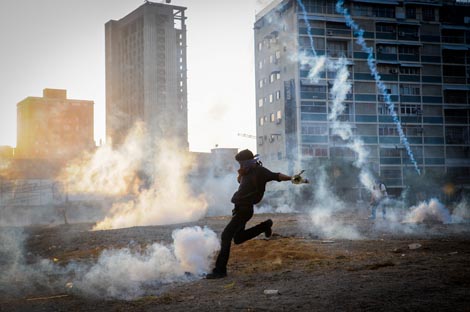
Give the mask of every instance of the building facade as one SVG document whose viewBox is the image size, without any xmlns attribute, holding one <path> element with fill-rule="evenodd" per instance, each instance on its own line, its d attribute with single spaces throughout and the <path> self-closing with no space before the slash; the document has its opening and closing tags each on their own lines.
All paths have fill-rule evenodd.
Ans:
<svg viewBox="0 0 470 312">
<path fill-rule="evenodd" d="M 357 157 L 339 137 L 332 135 L 327 115 L 331 106 L 330 88 L 337 73 L 327 70 L 322 73 L 319 82 L 313 83 L 307 78 L 310 66 L 301 64 L 295 56 L 302 52 L 311 53 L 310 28 L 316 53 L 334 58 L 347 57 L 352 89 L 345 101 L 346 109 L 340 120 L 351 124 L 355 135 L 362 139 L 369 154 L 368 163 L 388 186 L 399 189 L 407 185 L 407 177 L 415 175 L 414 168 L 402 143 L 390 112 L 367 64 L 367 55 L 357 43 L 343 16 L 335 11 L 336 0 L 304 0 L 308 22 L 304 21 L 303 11 L 296 0 L 277 0 L 257 15 L 254 29 L 255 37 L 257 136 L 258 151 L 268 163 L 287 166 L 297 160 L 342 160 L 351 162 Z M 429 175 L 454 175 L 457 183 L 470 185 L 470 104 L 470 5 L 467 1 L 425 0 L 420 1 L 402 0 L 351 0 L 344 3 L 353 18 L 364 30 L 365 43 L 373 49 L 378 72 L 390 95 L 405 134 L 421 171 Z"/>
<path fill-rule="evenodd" d="M 43 89 L 43 97 L 28 97 L 17 104 L 17 145 L 15 151 L 15 159 L 44 159 L 67 160 L 77 156 L 81 153 L 94 148 L 93 107 L 94 101 L 84 100 L 67 99 L 66 90 L 56 89 Z"/>
<path fill-rule="evenodd" d="M 157 140 L 162 137 L 169 137 L 185 150 L 188 150 L 186 51 L 186 37 L 185 12 L 186 8 L 158 3 L 147 2 L 118 21 L 112 20 L 105 24 L 106 58 L 106 135 L 116 144 L 121 143 L 136 122 L 143 121 L 153 140 Z"/>
</svg>

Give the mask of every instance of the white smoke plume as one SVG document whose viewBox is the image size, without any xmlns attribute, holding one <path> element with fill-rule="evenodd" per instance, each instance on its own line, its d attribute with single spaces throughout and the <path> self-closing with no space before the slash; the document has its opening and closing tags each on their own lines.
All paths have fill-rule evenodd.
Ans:
<svg viewBox="0 0 470 312">
<path fill-rule="evenodd" d="M 86 155 L 69 165 L 61 176 L 61 180 L 66 184 L 69 194 L 84 194 L 89 197 L 98 194 L 109 196 L 114 196 L 115 201 L 105 218 L 96 224 L 94 230 L 112 229 L 136 226 L 171 224 L 198 220 L 206 214 L 207 204 L 203 196 L 193 195 L 187 181 L 187 177 L 193 161 L 189 153 L 181 150 L 173 141 L 160 140 L 154 144 L 149 144 L 149 134 L 142 123 L 137 123 L 130 132 L 123 144 L 116 148 L 112 148 L 110 144 L 102 146 L 92 155 Z"/>
<path fill-rule="evenodd" d="M 255 209 L 255 213 L 261 214 L 262 213 L 285 213 L 283 214 L 291 213 L 295 213 L 299 212 L 296 209 L 289 205 L 284 203 L 284 204 L 277 205 L 274 207 L 270 205 L 266 204 L 264 204 L 260 206 L 256 206 Z"/>
<path fill-rule="evenodd" d="M 470 206 L 468 202 L 467 198 L 463 198 L 457 205 L 454 209 L 452 214 L 452 218 L 455 219 L 461 219 L 462 221 L 466 219 L 469 220 L 470 220 Z"/>
<path fill-rule="evenodd" d="M 317 183 L 315 191 L 315 203 L 309 214 L 313 227 L 313 228 L 309 230 L 328 238 L 345 239 L 361 239 L 361 236 L 354 226 L 346 224 L 338 218 L 339 213 L 340 213 L 346 209 L 346 205 L 334 195 L 329 186 L 324 168 L 321 168 L 319 173 L 316 178 Z"/>
<path fill-rule="evenodd" d="M 186 154 L 180 152 L 174 144 L 167 142 L 160 142 L 157 148 L 153 166 L 154 170 L 153 177 L 154 181 L 150 188 L 141 190 L 137 197 L 126 202 L 121 202 L 114 204 L 108 216 L 102 221 L 96 224 L 94 230 L 112 229 L 135 226 L 156 225 L 170 224 L 195 221 L 203 217 L 206 213 L 207 207 L 207 203 L 205 199 L 202 195 L 197 197 L 192 194 L 186 179 L 192 159 Z"/>
<path fill-rule="evenodd" d="M 140 251 L 134 251 L 128 248 L 116 250 L 106 250 L 100 256 L 96 264 L 89 269 L 84 275 L 76 279 L 74 283 L 79 290 L 87 295 L 98 297 L 126 299 L 132 299 L 145 294 L 146 289 L 156 287 L 170 283 L 187 281 L 199 278 L 204 273 L 208 272 L 211 266 L 213 257 L 220 247 L 216 233 L 207 228 L 193 227 L 175 230 L 172 235 L 174 242 L 169 246 L 157 243 L 151 245 Z"/>
<path fill-rule="evenodd" d="M 46 291 L 53 288 L 53 284 L 49 281 L 48 277 L 53 271 L 53 263 L 47 259 L 31 259 L 27 260 L 24 245 L 27 237 L 22 228 L 0 227 L 0 297 L 3 295 L 10 295 L 25 294 L 34 290 L 39 286 L 42 291 Z"/>
<path fill-rule="evenodd" d="M 318 83 L 320 79 L 320 75 L 322 71 L 324 71 L 326 65 L 328 60 L 326 56 L 312 56 L 305 52 L 300 52 L 295 54 L 291 61 L 296 62 L 300 62 L 301 65 L 308 65 L 310 69 L 307 77 L 311 83 Z"/>
<path fill-rule="evenodd" d="M 66 285 L 70 285 L 70 290 L 84 295 L 100 298 L 107 298 L 132 299 L 142 295 L 147 291 L 157 292 L 162 290 L 161 286 L 169 283 L 189 281 L 199 278 L 211 268 L 213 257 L 220 247 L 219 241 L 215 232 L 206 227 L 188 227 L 172 231 L 173 244 L 169 245 L 156 243 L 142 248 L 127 248 L 107 250 L 102 252 L 96 263 L 92 264 L 71 262 L 65 266 L 58 265 L 49 259 L 39 258 L 26 260 L 24 246 L 26 236 L 20 228 L 0 228 L 0 270 L 0 295 L 24 296 L 30 293 L 41 293 L 63 291 Z"/>
<path fill-rule="evenodd" d="M 136 123 L 121 146 L 116 149 L 113 148 L 111 143 L 100 146 L 95 153 L 83 155 L 68 165 L 59 178 L 67 187 L 67 191 L 73 194 L 77 193 L 88 194 L 117 195 L 122 195 L 136 190 L 137 185 L 134 184 L 136 178 L 135 174 L 138 170 L 142 162 L 144 154 L 144 141 L 146 133 L 143 123 Z"/>
<path fill-rule="evenodd" d="M 208 205 L 207 214 L 209 216 L 215 216 L 230 215 L 234 205 L 231 202 L 231 196 L 238 189 L 237 174 L 235 173 L 228 173 L 224 175 L 215 177 L 212 171 L 210 171 L 207 176 L 198 179 L 192 184 L 197 183 L 199 187 L 204 194 Z"/>
<path fill-rule="evenodd" d="M 452 223 L 452 218 L 450 213 L 448 209 L 441 203 L 435 197 L 428 201 L 429 202 L 424 201 L 420 203 L 416 206 L 412 206 L 408 214 L 405 218 L 405 222 L 416 223 L 420 223 L 428 221 L 433 222 L 439 222 L 445 224 Z"/>
</svg>

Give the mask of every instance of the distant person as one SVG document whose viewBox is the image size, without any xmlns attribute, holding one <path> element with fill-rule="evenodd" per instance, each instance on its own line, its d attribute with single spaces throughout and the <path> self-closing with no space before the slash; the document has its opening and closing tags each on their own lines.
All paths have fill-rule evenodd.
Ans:
<svg viewBox="0 0 470 312">
<path fill-rule="evenodd" d="M 252 217 L 254 212 L 253 205 L 259 203 L 263 197 L 265 190 L 266 183 L 272 181 L 291 181 L 295 184 L 308 183 L 308 180 L 303 179 L 299 174 L 292 177 L 281 173 L 274 173 L 262 166 L 262 164 L 253 154 L 250 150 L 246 149 L 239 152 L 234 158 L 241 164 L 238 173 L 238 177 L 239 187 L 232 197 L 231 201 L 234 205 L 232 212 L 232 218 L 223 231 L 221 237 L 221 249 L 217 258 L 215 266 L 211 273 L 206 275 L 206 279 L 213 279 L 222 278 L 227 276 L 227 265 L 229 258 L 232 238 L 235 244 L 240 244 L 257 236 L 262 233 L 267 237 L 271 237 L 273 221 L 269 219 L 249 229 L 245 229 L 246 224 Z"/>
<path fill-rule="evenodd" d="M 371 207 L 371 214 L 368 219 L 375 220 L 376 218 L 376 211 L 379 206 L 381 206 L 382 210 L 382 216 L 384 220 L 386 217 L 386 207 L 385 202 L 388 197 L 387 189 L 386 188 L 385 184 L 379 181 L 376 181 L 373 186 L 373 190 L 372 190 L 370 203 Z"/>
</svg>

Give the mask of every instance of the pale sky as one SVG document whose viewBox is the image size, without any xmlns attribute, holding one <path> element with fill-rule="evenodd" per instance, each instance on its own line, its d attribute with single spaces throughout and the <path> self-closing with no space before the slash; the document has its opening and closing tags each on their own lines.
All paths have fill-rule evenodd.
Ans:
<svg viewBox="0 0 470 312">
<path fill-rule="evenodd" d="M 105 75 L 104 24 L 111 19 L 118 20 L 143 4 L 144 0 L 0 0 L 0 37 L 2 42 L 0 52 L 0 145 L 16 146 L 16 104 L 28 96 L 41 96 L 44 88 L 67 89 L 68 98 L 95 101 L 95 141 L 105 140 Z M 238 133 L 255 134 L 256 124 L 255 116 L 254 47 L 253 25 L 256 15 L 269 1 L 265 0 L 173 0 L 171 4 L 186 7 L 188 46 L 188 98 L 190 151 L 208 151 L 215 146 L 257 149 L 255 140 L 238 136 Z"/>
</svg>

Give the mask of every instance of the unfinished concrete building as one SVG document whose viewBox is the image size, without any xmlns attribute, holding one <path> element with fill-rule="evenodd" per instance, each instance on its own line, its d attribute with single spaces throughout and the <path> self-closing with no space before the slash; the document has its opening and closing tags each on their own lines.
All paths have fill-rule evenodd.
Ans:
<svg viewBox="0 0 470 312">
<path fill-rule="evenodd" d="M 129 131 L 137 122 L 143 121 L 150 134 L 149 138 L 154 142 L 164 137 L 169 138 L 184 150 L 188 150 L 186 51 L 186 41 L 185 8 L 180 6 L 147 2 L 120 20 L 112 20 L 106 23 L 105 27 L 106 57 L 106 135 L 115 144 L 122 143 Z"/>
</svg>

